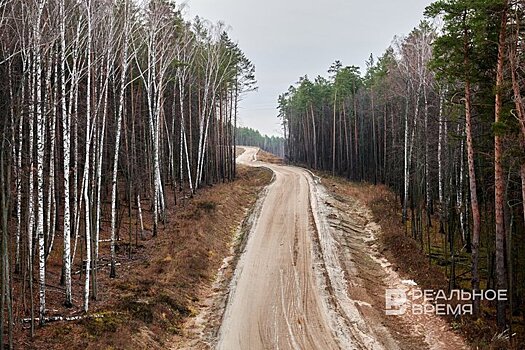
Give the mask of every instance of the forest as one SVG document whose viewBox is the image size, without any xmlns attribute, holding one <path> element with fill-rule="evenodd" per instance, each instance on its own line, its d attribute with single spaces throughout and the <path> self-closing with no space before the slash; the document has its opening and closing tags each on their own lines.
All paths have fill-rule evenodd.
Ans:
<svg viewBox="0 0 525 350">
<path fill-rule="evenodd" d="M 412 237 L 433 263 L 444 266 L 450 288 L 474 291 L 493 289 L 508 291 L 508 299 L 490 303 L 475 298 L 473 305 L 474 316 L 493 320 L 500 331 L 512 329 L 512 324 L 525 318 L 525 224 L 525 21 L 525 2 L 518 0 L 439 0 L 426 7 L 425 19 L 407 35 L 397 37 L 379 58 L 370 56 L 363 72 L 356 66 L 345 66 L 337 60 L 328 68 L 328 77 L 318 76 L 312 80 L 305 75 L 278 98 L 278 103 L 285 134 L 285 156 L 290 162 L 345 177 L 352 181 L 385 184 L 396 193 L 402 208 L 399 217 L 405 225 L 406 235 Z"/>
<path fill-rule="evenodd" d="M 23 321 L 30 325 L 31 335 L 35 332 L 35 325 L 55 320 L 48 311 L 79 306 L 86 312 L 101 293 L 97 283 L 99 267 L 109 261 L 109 276 L 118 279 L 118 250 L 122 238 L 119 234 L 123 216 L 133 218 L 141 232 L 148 231 L 154 237 L 163 226 L 167 210 L 175 207 L 179 198 L 190 197 L 201 188 L 214 183 L 231 181 L 236 177 L 235 156 L 237 107 L 240 96 L 255 87 L 255 67 L 228 35 L 224 23 L 212 23 L 198 17 L 188 22 L 183 16 L 181 7 L 168 0 L 133 1 L 129 0 L 32 0 L 28 1 L 0 0 L 0 123 L 1 143 L 0 156 L 1 268 L 0 343 L 13 347 L 13 329 Z M 47 303 L 49 283 L 63 286 L 63 298 L 57 305 Z M 50 275 L 49 268 L 57 265 L 59 273 Z M 54 251 L 61 261 L 50 263 Z"/>
<path fill-rule="evenodd" d="M 284 138 L 277 136 L 273 136 L 263 135 L 257 130 L 247 127 L 238 127 L 236 133 L 236 140 L 238 145 L 251 146 L 258 147 L 265 151 L 269 152 L 280 157 L 284 157 Z"/>
</svg>

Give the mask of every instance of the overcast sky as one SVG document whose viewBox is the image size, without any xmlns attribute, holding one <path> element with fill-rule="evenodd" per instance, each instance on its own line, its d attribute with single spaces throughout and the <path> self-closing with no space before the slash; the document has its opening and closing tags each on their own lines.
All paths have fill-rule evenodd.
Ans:
<svg viewBox="0 0 525 350">
<path fill-rule="evenodd" d="M 230 27 L 229 36 L 236 42 L 255 65 L 259 91 L 249 93 L 240 104 L 239 125 L 251 127 L 269 135 L 282 135 L 282 129 L 277 114 L 277 97 L 306 73 L 312 79 L 319 75 L 326 75 L 327 69 L 336 60 L 341 60 L 344 65 L 359 65 L 363 71 L 364 63 L 372 52 L 375 56 L 381 55 L 391 42 L 394 36 L 407 35 L 423 18 L 423 10 L 432 0 L 326 0 L 322 1 L 304 0 L 187 0 L 186 17 L 192 18 L 198 15 L 213 22 L 222 21 Z"/>
</svg>

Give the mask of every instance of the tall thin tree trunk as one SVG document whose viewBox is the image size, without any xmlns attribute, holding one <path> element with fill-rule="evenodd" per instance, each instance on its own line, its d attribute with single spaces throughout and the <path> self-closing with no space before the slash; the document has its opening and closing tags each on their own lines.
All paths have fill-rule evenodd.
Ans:
<svg viewBox="0 0 525 350">
<path fill-rule="evenodd" d="M 332 176 L 335 176 L 336 156 L 336 115 L 337 105 L 336 107 L 337 101 L 337 88 L 335 91 L 334 98 L 333 111 L 332 142 Z"/>
<path fill-rule="evenodd" d="M 87 58 L 87 74 L 86 97 L 86 134 L 85 157 L 85 162 L 83 176 L 83 193 L 85 209 L 85 228 L 86 254 L 84 296 L 84 303 L 83 308 L 86 313 L 89 308 L 90 280 L 91 271 L 91 216 L 90 209 L 91 203 L 89 193 L 89 183 L 91 152 L 91 143 L 93 131 L 91 124 L 91 116 L 92 62 L 92 24 L 93 24 L 91 0 L 87 0 L 86 9 L 87 7 L 87 25 L 88 29 L 87 38 L 87 50 L 86 54 Z"/>
<path fill-rule="evenodd" d="M 116 253 L 115 249 L 116 245 L 116 223 L 117 217 L 116 212 L 117 190 L 117 183 L 118 167 L 120 143 L 122 121 L 124 112 L 125 87 L 128 64 L 128 19 L 127 15 L 128 11 L 128 1 L 126 0 L 124 4 L 124 27 L 123 48 L 123 52 L 121 69 L 119 97 L 116 127 L 117 127 L 115 139 L 114 158 L 113 166 L 112 185 L 111 210 L 111 257 L 110 278 L 116 278 Z"/>
<path fill-rule="evenodd" d="M 446 132 L 446 124 L 444 120 L 443 110 L 444 104 L 444 98 L 446 91 L 440 89 L 439 94 L 439 110 L 438 121 L 439 125 L 438 144 L 438 187 L 439 209 L 440 232 L 444 232 L 444 216 L 445 208 L 443 190 L 444 192 L 444 180 L 443 151 Z"/>
<path fill-rule="evenodd" d="M 24 119 L 24 110 L 23 106 L 20 112 L 19 111 L 18 133 L 17 168 L 16 187 L 17 193 L 17 223 L 16 234 L 15 273 L 20 273 L 21 271 L 20 267 L 21 263 L 20 252 L 20 246 L 22 226 L 22 194 L 23 180 L 21 175 L 22 167 L 22 162 L 24 139 L 23 135 Z M 26 85 L 26 79 L 22 78 L 21 87 L 21 101 L 25 101 Z M 22 59 L 22 70 L 25 77 L 27 62 L 25 55 Z"/>
<path fill-rule="evenodd" d="M 467 147 L 467 153 L 469 177 L 470 198 L 473 224 L 472 235 L 472 290 L 479 290 L 479 278 L 478 267 L 479 253 L 480 231 L 480 219 L 479 206 L 477 196 L 477 187 L 474 160 L 474 150 L 472 132 L 471 109 L 471 94 L 470 81 L 465 81 L 465 111 Z M 476 316 L 479 311 L 479 300 L 474 300 L 474 312 Z"/>
<path fill-rule="evenodd" d="M 402 219 L 403 223 L 406 223 L 407 217 L 407 211 L 409 188 L 409 152 L 408 148 L 409 132 L 408 128 L 409 122 L 408 118 L 409 100 L 406 96 L 405 105 L 404 142 L 404 194 L 402 215 Z"/>
<path fill-rule="evenodd" d="M 317 134 L 315 119 L 313 105 L 313 103 L 310 103 L 310 108 L 312 124 L 313 143 L 314 163 L 314 169 L 318 169 L 318 160 L 317 147 L 317 143 L 316 132 Z"/>
<path fill-rule="evenodd" d="M 63 155 L 64 159 L 63 163 L 64 177 L 64 207 L 63 242 L 64 246 L 63 261 L 64 267 L 65 297 L 64 304 L 67 308 L 72 307 L 71 265 L 70 246 L 71 229 L 70 196 L 70 117 L 66 103 L 66 79 L 65 74 L 66 59 L 65 20 L 65 0 L 60 0 L 60 38 L 61 42 L 60 67 L 61 110 L 62 116 L 63 142 Z"/>
<path fill-rule="evenodd" d="M 518 18 L 516 18 L 516 28 L 514 32 L 509 52 L 509 56 L 511 76 L 512 86 L 514 97 L 515 106 L 521 133 L 520 138 L 520 143 L 522 152 L 525 152 L 525 107 L 524 105 L 517 74 L 517 65 L 516 61 L 519 57 L 517 51 L 517 46 L 519 41 L 520 31 L 520 23 Z M 522 206 L 524 221 L 525 219 L 525 161 L 521 161 L 520 168 L 522 199 Z"/>
<path fill-rule="evenodd" d="M 496 286 L 499 291 L 506 290 L 507 286 L 507 276 L 505 262 L 505 255 L 506 233 L 504 222 L 504 207 L 505 203 L 504 199 L 505 181 L 502 162 L 502 137 L 496 130 L 494 138 L 494 153 L 495 209 L 496 235 L 496 270 L 497 284 Z M 502 107 L 502 95 L 506 38 L 507 14 L 507 5 L 506 3 L 501 16 L 501 22 L 498 45 L 498 55 L 496 71 L 495 121 L 496 124 L 501 121 Z M 497 321 L 499 329 L 502 330 L 506 328 L 506 301 L 501 298 L 497 300 Z"/>
<path fill-rule="evenodd" d="M 36 231 L 38 240 L 39 254 L 39 300 L 40 304 L 39 311 L 39 323 L 43 326 L 46 305 L 45 262 L 44 220 L 44 177 L 45 125 L 45 117 L 42 112 L 42 84 L 41 37 L 41 25 L 40 27 L 41 18 L 45 4 L 45 0 L 38 2 L 38 12 L 34 27 L 35 57 L 34 56 L 35 64 L 34 68 L 35 76 L 35 91 L 36 95 L 34 100 L 35 106 L 37 137 L 36 145 L 37 153 L 37 216 Z"/>
</svg>

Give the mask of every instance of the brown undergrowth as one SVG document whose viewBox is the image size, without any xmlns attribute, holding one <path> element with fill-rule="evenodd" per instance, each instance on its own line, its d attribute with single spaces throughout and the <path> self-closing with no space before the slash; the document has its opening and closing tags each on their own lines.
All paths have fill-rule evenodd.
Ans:
<svg viewBox="0 0 525 350">
<path fill-rule="evenodd" d="M 381 235 L 379 239 L 382 254 L 392 263 L 394 269 L 405 279 L 413 279 L 422 289 L 443 290 L 448 291 L 449 281 L 445 273 L 445 268 L 434 258 L 431 263 L 427 253 L 422 249 L 421 244 L 406 233 L 406 229 L 401 217 L 402 209 L 398 198 L 387 186 L 364 183 L 352 183 L 341 177 L 332 177 L 328 172 L 320 173 L 324 185 L 335 196 L 342 197 L 352 197 L 360 201 L 371 210 L 375 221 L 381 226 Z M 515 326 L 516 337 L 512 346 L 506 340 L 496 339 L 498 333 L 494 317 L 494 306 L 484 302 L 482 306 L 482 315 L 478 320 L 468 316 L 458 318 L 446 317 L 452 328 L 462 333 L 474 349 L 524 349 L 524 335 L 518 322 Z M 438 245 L 442 238 L 437 229 L 431 231 L 431 237 L 432 245 Z"/>
<path fill-rule="evenodd" d="M 260 149 L 258 153 L 257 154 L 257 160 L 268 163 L 275 164 L 283 164 L 283 159 L 273 154 Z"/>
<path fill-rule="evenodd" d="M 235 149 L 235 156 L 237 157 L 245 152 L 245 149 L 241 147 L 237 146 Z"/>
<path fill-rule="evenodd" d="M 100 317 L 74 321 L 60 321 L 36 328 L 34 338 L 30 338 L 28 328 L 16 327 L 16 348 L 44 349 L 161 349 L 174 345 L 165 343 L 184 332 L 182 325 L 189 317 L 195 316 L 201 296 L 200 290 L 210 287 L 223 260 L 229 253 L 233 237 L 248 208 L 254 204 L 260 190 L 271 181 L 272 175 L 269 170 L 262 168 L 249 168 L 239 166 L 237 181 L 221 184 L 201 189 L 193 198 L 178 198 L 178 204 L 173 206 L 173 193 L 168 193 L 168 203 L 172 204 L 168 211 L 165 226 L 161 225 L 158 236 L 151 237 L 151 215 L 144 204 L 146 235 L 135 237 L 136 224 L 126 216 L 122 220 L 118 253 L 117 279 L 110 279 L 108 266 L 109 243 L 102 243 L 100 248 L 98 300 L 90 303 L 90 313 L 97 313 Z M 48 279 L 57 286 L 58 293 L 48 292 L 48 314 L 80 314 L 82 281 L 77 274 L 74 279 L 75 294 L 74 299 L 75 307 L 71 310 L 64 309 L 59 303 L 63 295 L 58 286 L 60 271 L 60 254 L 61 240 L 57 237 L 55 252 L 48 264 Z"/>
</svg>

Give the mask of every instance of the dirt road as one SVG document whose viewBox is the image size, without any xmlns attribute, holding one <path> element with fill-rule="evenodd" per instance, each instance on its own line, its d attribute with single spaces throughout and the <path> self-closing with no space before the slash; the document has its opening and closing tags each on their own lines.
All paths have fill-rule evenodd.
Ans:
<svg viewBox="0 0 525 350">
<path fill-rule="evenodd" d="M 286 166 L 265 164 L 256 161 L 257 148 L 246 148 L 245 153 L 238 158 L 238 162 L 252 166 L 266 166 L 274 172 L 276 178 L 267 190 L 266 196 L 252 228 L 244 251 L 239 260 L 230 287 L 229 298 L 217 338 L 217 348 L 226 350 L 291 349 L 385 349 L 434 348 L 424 336 L 403 341 L 385 325 L 381 302 L 382 290 L 376 292 L 376 298 L 369 297 L 360 279 L 357 265 L 372 264 L 380 270 L 385 268 L 371 258 L 363 257 L 363 263 L 358 262 L 359 254 L 342 262 L 342 237 L 337 236 L 338 229 L 333 224 L 336 215 L 326 193 L 311 173 L 304 169 Z M 356 221 L 345 224 L 358 233 L 369 235 L 370 231 Z M 361 243 L 368 241 L 366 236 L 361 241 L 357 233 L 354 238 Z M 377 277 L 380 281 L 387 274 L 383 270 Z M 459 339 L 454 348 L 464 348 Z M 405 327 L 405 333 L 410 333 L 410 327 Z M 436 347 L 446 349 L 450 344 Z M 383 286 L 379 280 L 376 287 Z"/>
</svg>

